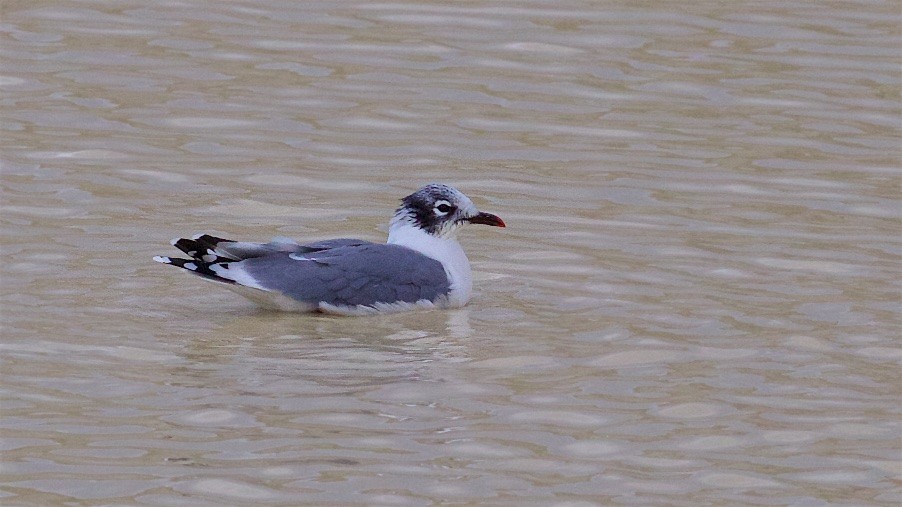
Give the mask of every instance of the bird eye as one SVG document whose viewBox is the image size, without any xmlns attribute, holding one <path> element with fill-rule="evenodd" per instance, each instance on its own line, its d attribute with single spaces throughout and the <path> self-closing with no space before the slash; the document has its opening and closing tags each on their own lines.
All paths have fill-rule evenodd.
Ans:
<svg viewBox="0 0 902 507">
<path fill-rule="evenodd" d="M 444 216 L 455 210 L 455 207 L 451 205 L 445 201 L 440 201 L 435 205 L 434 209 L 437 215 Z"/>
</svg>

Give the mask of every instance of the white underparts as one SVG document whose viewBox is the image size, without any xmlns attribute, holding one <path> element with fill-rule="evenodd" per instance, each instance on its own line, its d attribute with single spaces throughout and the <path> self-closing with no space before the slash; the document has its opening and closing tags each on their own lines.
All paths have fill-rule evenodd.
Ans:
<svg viewBox="0 0 902 507">
<path fill-rule="evenodd" d="M 316 304 L 299 301 L 280 292 L 256 288 L 235 284 L 223 284 L 214 280 L 206 279 L 221 284 L 226 288 L 252 301 L 263 308 L 274 310 L 293 312 L 320 312 L 328 314 L 348 316 L 361 316 L 402 312 L 413 310 L 419 310 L 456 307 L 447 297 L 440 297 L 435 302 L 424 299 L 413 303 L 400 301 L 392 303 L 376 303 L 372 305 L 336 305 L 324 302 L 320 302 Z"/>
<path fill-rule="evenodd" d="M 443 237 L 430 234 L 417 226 L 408 217 L 396 216 L 391 223 L 389 231 L 388 243 L 407 247 L 441 263 L 448 277 L 450 287 L 449 306 L 455 307 L 464 305 L 469 301 L 472 291 L 472 274 L 469 262 L 462 248 L 456 239 L 455 234 L 451 233 Z"/>
<path fill-rule="evenodd" d="M 383 303 L 376 303 L 372 305 L 335 305 L 323 302 L 319 303 L 318 308 L 322 313 L 347 316 L 362 316 L 380 314 L 403 312 L 413 310 L 431 309 L 445 307 L 441 302 L 434 302 L 424 299 L 412 303 L 407 302 Z"/>
<path fill-rule="evenodd" d="M 228 284 L 223 286 L 234 292 L 241 295 L 262 307 L 268 309 L 291 312 L 312 312 L 317 310 L 317 305 L 300 301 L 290 297 L 278 291 L 272 291 L 235 284 Z"/>
</svg>

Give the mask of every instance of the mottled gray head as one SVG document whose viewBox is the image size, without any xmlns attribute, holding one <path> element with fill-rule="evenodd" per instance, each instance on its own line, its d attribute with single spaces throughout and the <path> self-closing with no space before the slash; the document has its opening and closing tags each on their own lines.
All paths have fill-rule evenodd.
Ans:
<svg viewBox="0 0 902 507">
<path fill-rule="evenodd" d="M 430 184 L 403 198 L 402 203 L 396 212 L 395 220 L 401 220 L 408 221 L 432 235 L 443 237 L 451 235 L 462 225 L 466 223 L 482 224 L 500 227 L 505 227 L 504 222 L 498 217 L 492 214 L 480 212 L 467 196 L 451 186 L 440 184 Z"/>
</svg>

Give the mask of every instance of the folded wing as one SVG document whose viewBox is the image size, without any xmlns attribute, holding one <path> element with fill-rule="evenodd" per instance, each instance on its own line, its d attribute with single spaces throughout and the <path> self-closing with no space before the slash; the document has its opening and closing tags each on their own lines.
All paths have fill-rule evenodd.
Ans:
<svg viewBox="0 0 902 507">
<path fill-rule="evenodd" d="M 336 239 L 302 245 L 284 238 L 277 238 L 268 243 L 236 242 L 208 235 L 200 235 L 190 239 L 180 238 L 172 243 L 192 259 L 154 257 L 159 262 L 175 265 L 207 279 L 223 283 L 256 300 L 260 298 L 243 291 L 245 287 L 285 297 L 316 309 L 324 304 L 336 307 L 350 307 L 439 301 L 451 291 L 448 277 L 441 263 L 403 246 L 387 244 L 378 244 L 356 239 Z"/>
<path fill-rule="evenodd" d="M 395 245 L 370 243 L 332 248 L 310 253 L 284 253 L 248 259 L 230 267 L 240 271 L 261 288 L 279 292 L 295 300 L 311 303 L 325 303 L 338 306 L 351 306 L 401 302 L 414 303 L 422 300 L 435 301 L 450 292 L 449 280 L 441 263 L 405 247 Z"/>
</svg>

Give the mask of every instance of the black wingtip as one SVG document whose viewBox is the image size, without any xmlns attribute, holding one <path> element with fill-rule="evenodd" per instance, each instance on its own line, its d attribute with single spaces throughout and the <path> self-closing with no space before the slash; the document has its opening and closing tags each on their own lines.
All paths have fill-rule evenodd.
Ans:
<svg viewBox="0 0 902 507">
<path fill-rule="evenodd" d="M 204 262 L 210 263 L 219 262 L 225 260 L 236 260 L 231 258 L 222 258 L 216 251 L 216 247 L 220 243 L 233 241 L 205 234 L 200 234 L 190 238 L 178 238 L 171 241 L 172 245 L 194 259 Z"/>
<path fill-rule="evenodd" d="M 216 266 L 227 268 L 227 263 L 219 262 L 204 262 L 197 259 L 189 259 L 175 258 L 163 256 L 156 256 L 152 258 L 158 262 L 175 266 L 184 269 L 204 278 L 223 283 L 230 284 L 237 284 L 234 280 L 224 278 L 214 271 L 211 267 Z"/>
</svg>

